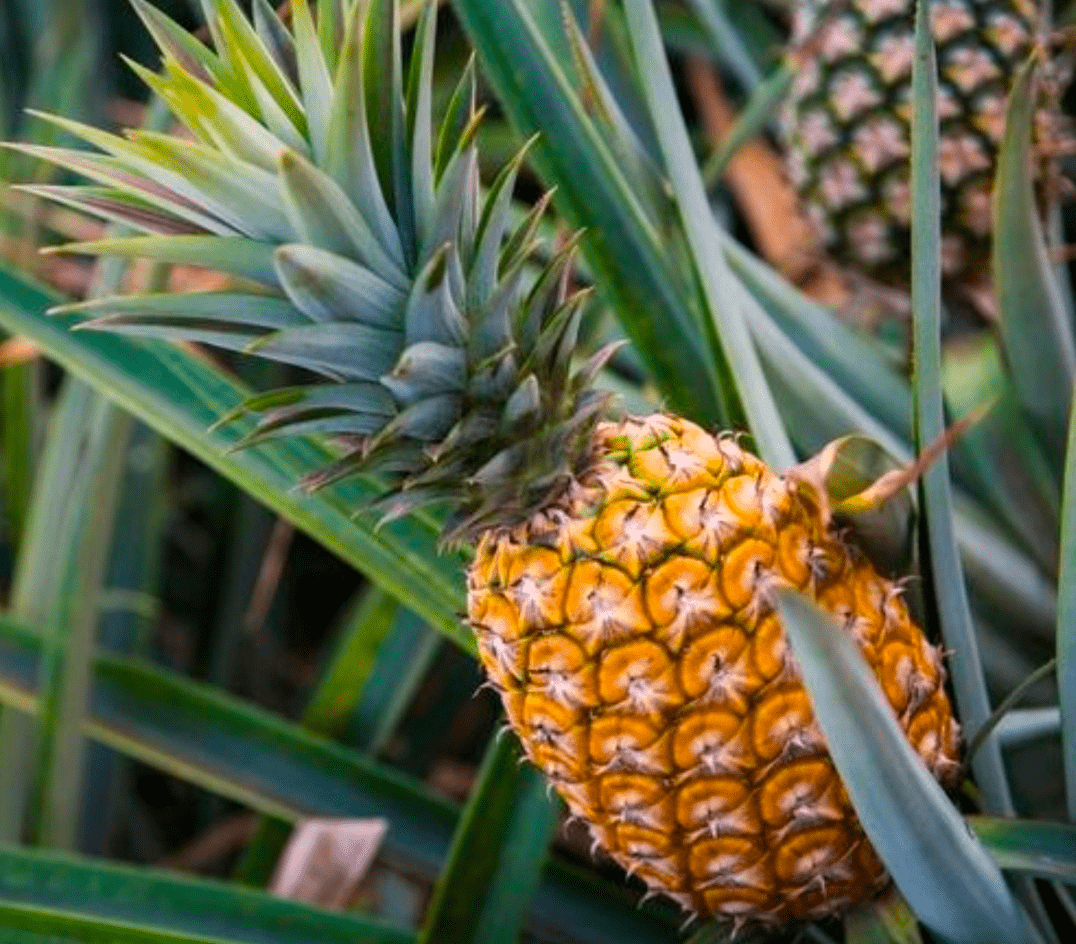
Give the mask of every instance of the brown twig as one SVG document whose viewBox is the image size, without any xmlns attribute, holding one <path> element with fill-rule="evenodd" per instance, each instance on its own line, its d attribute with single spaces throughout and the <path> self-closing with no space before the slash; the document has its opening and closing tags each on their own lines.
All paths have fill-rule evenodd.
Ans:
<svg viewBox="0 0 1076 944">
<path fill-rule="evenodd" d="M 199 873 L 209 872 L 220 862 L 251 842 L 258 820 L 252 814 L 241 814 L 217 822 L 176 852 L 168 856 L 159 863 L 162 867 L 188 872 Z"/>
<path fill-rule="evenodd" d="M 821 250 L 813 230 L 803 214 L 793 189 L 787 179 L 780 158 L 764 140 L 756 139 L 747 143 L 729 161 L 725 181 L 737 202 L 761 255 L 810 295 L 831 304 L 840 305 L 848 298 L 848 290 L 842 279 L 830 268 L 822 264 Z M 733 127 L 736 116 L 712 65 L 702 58 L 692 57 L 687 62 L 688 84 L 708 137 L 717 146 L 723 141 Z"/>
<path fill-rule="evenodd" d="M 260 635 L 275 598 L 280 580 L 295 533 L 294 526 L 283 519 L 277 519 L 270 537 L 250 600 L 242 622 L 244 632 L 250 637 L 256 637 Z"/>
</svg>

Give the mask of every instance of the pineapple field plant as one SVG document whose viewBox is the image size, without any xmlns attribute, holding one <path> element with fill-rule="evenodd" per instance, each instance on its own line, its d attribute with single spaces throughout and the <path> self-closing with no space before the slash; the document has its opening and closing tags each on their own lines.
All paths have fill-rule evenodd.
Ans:
<svg viewBox="0 0 1076 944">
<path fill-rule="evenodd" d="M 698 939 L 808 933 L 857 940 L 920 940 L 912 913 L 937 940 L 1063 940 L 1075 834 L 1047 799 L 1023 809 L 1041 786 L 1009 775 L 1003 750 L 1018 744 L 1059 783 L 1067 759 L 1073 514 L 1065 459 L 1075 344 L 1065 287 L 1043 241 L 1033 174 L 1036 73 L 1017 49 L 1011 95 L 989 86 L 1004 110 L 992 196 L 999 330 L 943 352 L 939 328 L 950 219 L 943 214 L 946 97 L 938 92 L 930 2 L 902 10 L 915 65 L 906 82 L 910 244 L 892 257 L 913 274 L 915 372 L 907 379 L 885 346 L 800 296 L 717 224 L 683 122 L 661 32 L 705 43 L 707 19 L 645 2 L 590 7 L 459 0 L 452 9 L 480 56 L 449 94 L 434 96 L 437 4 L 420 5 L 405 67 L 398 4 L 292 1 L 285 16 L 258 0 L 249 19 L 232 0 L 205 0 L 202 39 L 142 0 L 133 4 L 163 54 L 161 71 L 134 66 L 172 120 L 116 135 L 56 114 L 37 116 L 80 145 L 13 144 L 15 153 L 75 175 L 21 191 L 115 226 L 110 234 L 60 247 L 68 254 L 213 270 L 211 290 L 115 291 L 119 278 L 46 317 L 47 294 L 7 273 L 2 323 L 288 518 L 478 657 L 525 755 L 546 778 L 516 767 L 512 739 L 492 743 L 418 932 L 420 940 L 676 940 L 679 918 L 701 924 Z M 140 667 L 78 661 L 55 645 L 42 664 L 45 771 L 87 732 L 197 778 L 199 765 L 178 749 L 166 697 L 159 711 L 171 737 L 95 720 L 97 678 L 131 698 L 153 686 L 235 728 L 242 710 Z M 224 791 L 264 813 L 382 814 L 395 851 L 428 862 L 414 816 L 440 817 L 400 775 L 274 728 L 281 744 L 361 785 L 358 804 L 279 797 L 279 785 Z M 885 576 L 837 523 L 916 483 L 922 630 L 900 584 Z M 546 858 L 560 818 L 547 779 L 601 852 L 665 903 L 634 918 L 580 890 Z M 117 936 L 115 903 L 51 903 L 32 888 L 8 907 L 10 926 L 72 937 L 94 924 Z M 525 147 L 483 185 L 480 71 Z M 151 925 L 182 939 L 227 925 L 243 941 L 242 919 L 221 917 L 224 892 L 199 889 L 219 924 L 120 908 L 131 941 Z M 286 385 L 247 393 L 191 345 L 255 356 L 291 368 Z M 552 203 L 583 236 L 541 242 L 550 197 L 521 206 L 514 190 L 525 161 L 557 189 Z M 995 406 L 959 443 L 945 437 L 943 395 L 953 407 Z M 413 940 L 415 933 L 357 917 L 353 940 Z M 64 792 L 44 789 L 39 837 L 56 837 Z M 756 12 L 717 19 L 734 39 L 770 23 Z M 1011 708 L 1049 673 L 1054 707 Z M 659 411 L 624 377 L 648 375 L 664 398 Z M 75 865 L 31 857 L 40 882 Z M 116 481 L 107 446 L 94 439 L 104 480 Z M 318 928 L 314 911 L 290 912 L 295 927 Z M 171 902 L 194 892 L 155 877 Z M 81 649 L 93 653 L 93 620 L 82 620 Z M 222 784 L 219 770 L 203 761 L 203 783 Z M 324 917 L 325 941 L 349 929 Z M 26 695 L 8 685 L 8 704 L 25 709 Z M 966 818 L 939 785 L 960 790 Z M 644 408 L 626 413 L 612 390 Z"/>
<path fill-rule="evenodd" d="M 797 75 L 783 118 L 789 173 L 827 250 L 835 260 L 881 282 L 907 285 L 911 213 L 909 160 L 914 48 L 913 5 L 902 0 L 820 3 L 797 4 L 793 38 L 797 44 L 811 44 L 813 52 Z M 1045 38 L 1044 8 L 1030 0 L 996 3 L 989 0 L 957 0 L 932 4 L 931 16 L 939 66 L 939 170 L 942 182 L 942 266 L 947 284 L 975 286 L 989 281 L 993 178 L 1004 130 L 1008 96 L 1019 68 Z M 1053 114 L 1045 107 L 1040 114 L 1041 136 L 1046 139 Z M 1046 167 L 1035 173 L 1042 180 Z"/>
</svg>

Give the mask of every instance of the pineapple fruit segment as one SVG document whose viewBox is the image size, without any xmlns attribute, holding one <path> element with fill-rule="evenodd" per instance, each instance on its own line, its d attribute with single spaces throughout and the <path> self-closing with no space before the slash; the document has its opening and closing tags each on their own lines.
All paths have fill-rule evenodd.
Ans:
<svg viewBox="0 0 1076 944">
<path fill-rule="evenodd" d="M 914 51 L 914 3 L 910 0 L 799 0 L 794 23 L 793 45 L 810 48 L 782 117 L 782 135 L 787 146 L 789 173 L 829 255 L 837 262 L 883 283 L 907 284 L 910 247 L 909 157 L 910 153 L 911 79 Z M 1007 97 L 1016 71 L 1032 53 L 1042 17 L 1033 0 L 935 0 L 931 4 L 932 28 L 938 51 L 943 272 L 948 280 L 962 284 L 981 283 L 989 269 L 992 184 L 1005 122 Z"/>
<path fill-rule="evenodd" d="M 836 773 L 772 604 L 772 589 L 791 585 L 812 597 L 856 639 L 911 742 L 933 774 L 944 781 L 956 768 L 958 732 L 946 694 L 941 656 L 912 621 L 897 588 L 828 528 L 810 486 L 777 476 L 751 454 L 681 418 L 657 415 L 598 426 L 591 465 L 560 500 L 515 528 L 490 530 L 481 539 L 469 577 L 469 617 L 477 635 L 481 660 L 530 759 L 548 775 L 575 815 L 589 824 L 595 844 L 634 874 L 690 911 L 774 924 L 826 915 L 869 897 L 887 882 Z"/>
</svg>

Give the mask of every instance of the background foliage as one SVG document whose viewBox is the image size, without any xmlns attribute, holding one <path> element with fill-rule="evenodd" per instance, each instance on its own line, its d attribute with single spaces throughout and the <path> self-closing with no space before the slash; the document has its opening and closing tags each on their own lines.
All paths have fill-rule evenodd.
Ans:
<svg viewBox="0 0 1076 944">
<path fill-rule="evenodd" d="M 91 235 L 86 221 L 2 188 L 0 248 L 0 444 L 2 456 L 0 571 L 0 941 L 445 942 L 528 940 L 619 944 L 723 939 L 715 926 L 680 930 L 681 916 L 661 901 L 637 907 L 643 886 L 591 855 L 584 831 L 562 825 L 560 809 L 508 738 L 497 739 L 498 705 L 481 684 L 462 610 L 461 558 L 436 553 L 437 521 L 418 516 L 380 530 L 360 509 L 370 486 L 355 481 L 310 497 L 292 488 L 331 448 L 320 441 L 272 443 L 233 453 L 244 426 L 211 427 L 248 389 L 277 381 L 268 368 L 193 350 L 76 331 L 44 311 L 61 300 L 107 294 L 122 285 L 200 284 L 201 270 L 37 255 L 36 247 Z M 889 567 L 918 570 L 920 612 L 950 650 L 957 706 L 975 749 L 969 780 L 953 805 L 900 753 L 855 656 L 814 613 L 786 600 L 786 617 L 830 740 L 847 746 L 849 789 L 901 891 L 840 921 L 788 933 L 822 941 L 921 941 L 913 912 L 946 939 L 1069 940 L 1076 911 L 1067 889 L 1076 867 L 1076 575 L 1076 473 L 1068 389 L 1042 390 L 1020 365 L 1073 339 L 1070 275 L 1040 243 L 1026 191 L 1028 90 L 1016 96 L 997 204 L 1006 229 L 997 264 L 1004 305 L 999 330 L 959 330 L 937 302 L 932 201 L 936 188 L 930 71 L 919 71 L 916 194 L 921 198 L 915 315 L 909 328 L 868 332 L 796 288 L 757 255 L 758 244 L 721 172 L 730 156 L 697 125 L 684 70 L 697 63 L 719 75 L 743 117 L 734 141 L 762 135 L 790 70 L 778 54 L 786 23 L 779 3 L 717 0 L 644 3 L 454 0 L 443 15 L 437 67 L 441 108 L 473 48 L 490 111 L 480 133 L 487 181 L 523 139 L 538 131 L 519 208 L 555 184 L 553 239 L 587 228 L 576 279 L 599 289 L 587 317 L 587 345 L 622 336 L 632 341 L 602 379 L 638 411 L 666 405 L 710 426 L 749 428 L 757 448 L 779 467 L 853 431 L 877 443 L 850 459 L 855 481 L 912 456 L 952 418 L 987 400 L 996 407 L 919 485 L 915 503 L 895 502 L 883 527 Z M 154 64 L 152 45 L 123 0 L 6 0 L 0 7 L 0 118 L 5 136 L 48 145 L 60 133 L 24 112 L 26 106 L 104 123 L 167 125 L 160 103 L 146 101 L 117 56 Z M 265 894 L 292 825 L 308 816 L 387 819 L 386 841 L 350 909 L 336 913 Z M 1 154 L 0 180 L 43 181 L 49 172 L 25 154 Z M 175 0 L 158 5 L 193 29 L 201 22 L 198 4 Z M 1050 238 L 1063 243 L 1066 221 L 1059 217 Z M 408 30 L 420 4 L 402 4 Z"/>
</svg>

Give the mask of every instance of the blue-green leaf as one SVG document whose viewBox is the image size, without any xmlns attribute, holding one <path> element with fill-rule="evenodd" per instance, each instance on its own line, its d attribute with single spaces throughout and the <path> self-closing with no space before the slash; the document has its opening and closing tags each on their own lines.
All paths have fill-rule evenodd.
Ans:
<svg viewBox="0 0 1076 944">
<path fill-rule="evenodd" d="M 1032 131 L 1036 108 L 1036 63 L 1030 62 L 1018 72 L 1010 95 L 1005 135 L 999 154 L 994 193 L 993 271 L 1000 310 L 1000 332 L 1013 384 L 1060 468 L 1076 366 L 1076 350 L 1071 323 L 1046 245 L 1035 193 L 1035 162 L 1032 156 Z"/>
<path fill-rule="evenodd" d="M 815 713 L 825 733 L 832 757 L 869 839 L 922 923 L 953 944 L 1015 944 L 1037 939 L 998 869 L 910 745 L 880 687 L 853 640 L 828 617 L 796 593 L 782 592 L 777 607 L 801 668 Z"/>
</svg>

